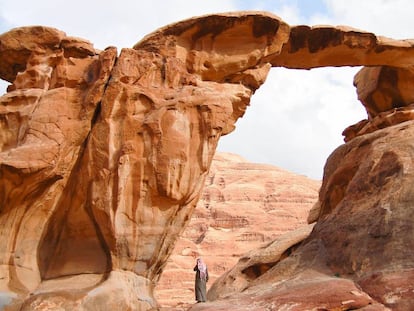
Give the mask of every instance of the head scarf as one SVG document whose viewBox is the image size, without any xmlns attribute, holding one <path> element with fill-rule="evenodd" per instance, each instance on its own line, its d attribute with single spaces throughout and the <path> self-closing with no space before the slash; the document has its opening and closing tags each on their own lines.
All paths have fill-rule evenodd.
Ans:
<svg viewBox="0 0 414 311">
<path fill-rule="evenodd" d="M 197 261 L 197 267 L 200 272 L 200 275 L 201 279 L 206 280 L 206 273 L 207 269 L 206 265 L 203 261 L 202 258 L 198 258 Z"/>
</svg>

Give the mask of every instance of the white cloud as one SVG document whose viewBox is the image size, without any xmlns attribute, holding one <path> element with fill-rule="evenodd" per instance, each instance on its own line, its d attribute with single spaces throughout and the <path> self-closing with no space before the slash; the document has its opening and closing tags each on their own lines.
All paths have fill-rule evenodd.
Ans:
<svg viewBox="0 0 414 311">
<path fill-rule="evenodd" d="M 354 75 L 359 68 L 342 67 L 344 68 L 322 68 L 310 70 L 292 70 L 281 68 L 273 68 L 266 82 L 256 93 L 252 98 L 251 104 L 244 117 L 237 122 L 235 131 L 221 139 L 219 149 L 225 151 L 236 150 L 249 160 L 273 164 L 291 171 L 319 179 L 322 177 L 322 169 L 329 154 L 339 145 L 343 143 L 342 131 L 348 126 L 357 122 L 366 117 L 366 113 L 362 106 L 357 100 L 355 90 L 352 83 Z"/>
<path fill-rule="evenodd" d="M 410 0 L 349 0 L 345 1 L 331 0 L 325 0 L 326 3 L 332 15 L 331 20 L 338 24 L 348 25 L 380 35 L 391 37 L 395 39 L 399 39 L 414 38 L 414 22 L 412 17 L 414 10 L 414 2 Z"/>
</svg>

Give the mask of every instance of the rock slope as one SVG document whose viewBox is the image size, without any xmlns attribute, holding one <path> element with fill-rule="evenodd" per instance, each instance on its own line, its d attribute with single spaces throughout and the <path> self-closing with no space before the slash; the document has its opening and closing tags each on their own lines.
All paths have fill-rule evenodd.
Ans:
<svg viewBox="0 0 414 311">
<path fill-rule="evenodd" d="M 414 305 L 414 289 L 412 279 L 414 273 L 412 236 L 414 232 L 411 183 L 413 174 L 412 170 L 414 123 L 409 121 L 357 137 L 336 149 L 328 159 L 319 199 L 317 222 L 309 236 L 292 247 L 285 244 L 285 235 L 266 247 L 243 256 L 237 264 L 211 287 L 208 296 L 211 302 L 198 306 L 194 306 L 192 310 L 253 310 L 281 310 L 311 310 L 315 309 L 336 310 L 411 310 Z M 287 256 L 278 256 L 284 252 Z"/>
</svg>

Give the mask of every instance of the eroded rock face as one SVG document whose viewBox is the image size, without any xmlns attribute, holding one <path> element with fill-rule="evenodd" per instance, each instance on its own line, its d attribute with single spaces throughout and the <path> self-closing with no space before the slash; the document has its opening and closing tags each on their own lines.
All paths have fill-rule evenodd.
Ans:
<svg viewBox="0 0 414 311">
<path fill-rule="evenodd" d="M 310 209 L 318 199 L 318 192 L 321 182 L 282 169 L 268 164 L 252 163 L 237 155 L 229 153 L 215 153 L 205 184 L 202 195 L 187 227 L 178 240 L 165 268 L 155 291 L 155 295 L 161 306 L 167 310 L 182 310 L 195 302 L 194 289 L 194 273 L 193 269 L 197 257 L 201 256 L 208 266 L 209 272 L 209 281 L 206 287 L 210 288 L 214 281 L 233 266 L 243 254 L 250 250 L 270 243 L 275 239 L 283 234 L 306 224 L 306 219 Z"/>
<path fill-rule="evenodd" d="M 318 220 L 309 236 L 302 241 L 296 239 L 296 245 L 289 256 L 280 258 L 280 250 L 288 249 L 286 242 L 294 233 L 290 233 L 276 240 L 272 246 L 271 257 L 268 248 L 246 254 L 233 269 L 225 274 L 214 284 L 209 292 L 209 299 L 214 301 L 201 306 L 195 306 L 190 310 L 224 310 L 237 302 L 239 306 L 236 310 L 248 310 L 253 303 L 258 309 L 267 308 L 300 310 L 318 308 L 348 310 L 367 308 L 374 310 L 410 310 L 414 304 L 414 289 L 412 281 L 414 270 L 412 237 L 414 233 L 411 184 L 412 174 L 412 156 L 414 128 L 414 120 L 400 124 L 357 137 L 335 150 L 327 161 L 323 183 L 320 192 L 320 206 Z M 256 275 L 249 273 L 251 267 L 264 265 L 271 263 L 263 272 Z"/>
<path fill-rule="evenodd" d="M 1 99 L 0 116 L 1 137 L 0 170 L 0 230 L 3 237 L 0 242 L 0 288 L 5 299 L 18 307 L 28 294 L 36 290 L 43 280 L 78 273 L 107 273 L 110 269 L 104 247 L 96 234 L 93 222 L 83 209 L 82 189 L 76 186 L 86 178 L 86 172 L 80 174 L 80 162 L 109 77 L 116 58 L 116 49 L 110 48 L 104 51 L 97 51 L 86 41 L 69 37 L 60 31 L 43 27 L 30 27 L 13 30 L 1 36 L 1 76 L 13 82 L 8 91 Z M 60 250 L 67 250 L 67 243 L 78 244 L 78 249 L 67 262 L 57 262 L 61 257 Z M 71 222 L 76 229 L 70 232 L 66 229 Z M 60 272 L 56 272 L 55 266 L 60 266 Z"/>
<path fill-rule="evenodd" d="M 278 262 L 289 255 L 298 244 L 308 237 L 313 227 L 313 223 L 307 226 L 301 226 L 282 235 L 270 242 L 246 253 L 241 256 L 237 264 L 221 276 L 213 285 L 209 291 L 209 300 L 216 300 L 220 298 L 230 297 L 236 293 L 241 292 L 250 286 L 250 282 L 258 278 L 272 268 Z"/>
<path fill-rule="evenodd" d="M 270 67 L 306 68 L 355 65 L 384 66 L 377 71 L 362 73 L 356 79 L 357 88 L 368 113 L 369 119 L 345 130 L 346 144 L 335 152 L 328 161 L 318 207 L 313 217 L 319 220 L 305 247 L 325 252 L 326 273 L 350 273 L 352 281 L 321 276 L 321 284 L 340 283 L 338 288 L 354 291 L 353 280 L 383 304 L 401 308 L 412 302 L 412 291 L 397 294 L 397 286 L 408 283 L 407 277 L 412 271 L 408 236 L 412 231 L 410 205 L 410 179 L 411 95 L 406 89 L 414 60 L 413 41 L 395 41 L 350 28 L 298 26 L 291 27 L 271 14 L 242 12 L 199 17 L 167 26 L 149 35 L 130 49 L 122 49 L 118 56 L 115 47 L 98 51 L 88 42 L 47 27 L 27 27 L 14 29 L 0 36 L 0 77 L 12 83 L 0 101 L 0 233 L 0 303 L 12 310 L 37 310 L 62 306 L 68 309 L 91 310 L 97 306 L 113 310 L 147 310 L 156 306 L 152 292 L 177 238 L 188 222 L 197 203 L 220 136 L 231 132 L 237 119 L 243 115 L 253 93 L 264 82 Z M 339 244 L 354 245 L 372 241 L 376 256 L 386 252 L 392 269 L 375 259 L 364 261 L 366 250 L 356 254 L 346 247 L 341 261 L 338 257 Z M 354 219 L 346 213 L 359 214 L 357 226 L 344 222 L 340 236 L 334 232 L 343 219 Z M 310 257 L 302 250 L 298 257 L 305 268 Z M 379 290 L 377 283 L 393 288 L 386 293 Z M 313 273 L 305 272 L 305 279 L 311 280 Z M 369 224 L 364 227 L 358 226 L 363 219 Z M 364 75 L 377 82 L 368 83 Z"/>
<path fill-rule="evenodd" d="M 9 305 L 26 310 L 63 305 L 86 309 L 97 303 L 111 309 L 147 310 L 156 306 L 152 292 L 176 239 L 187 223 L 197 202 L 220 135 L 231 132 L 237 119 L 243 114 L 253 92 L 263 82 L 270 67 L 268 63 L 254 65 L 266 52 L 269 37 L 263 31 L 242 38 L 257 47 L 247 63 L 240 60 L 246 56 L 246 49 L 240 52 L 240 59 L 213 57 L 219 49 L 197 55 L 190 50 L 194 36 L 152 35 L 133 49 L 123 49 L 118 57 L 114 48 L 99 52 L 83 40 L 67 37 L 63 32 L 43 27 L 13 29 L 1 37 L 1 77 L 13 83 L 6 95 L 2 97 L 2 139 L 0 192 L 2 235 L 7 237 L 0 242 L 2 267 L 1 288 Z M 227 45 L 228 36 L 219 34 L 233 28 L 222 15 L 210 30 Z M 243 30 L 272 19 L 252 15 L 240 24 Z M 210 61 L 213 66 L 219 65 L 224 67 L 217 71 L 204 70 Z M 201 41 L 210 36 L 203 30 L 197 37 Z M 75 276 L 76 280 L 71 287 L 67 279 Z M 196 23 L 191 25 L 190 32 L 198 27 Z M 288 25 L 274 19 L 276 25 Z M 180 26 L 171 27 L 180 33 Z M 279 33 L 276 28 L 270 38 Z M 234 23 L 239 24 L 237 14 Z"/>
</svg>

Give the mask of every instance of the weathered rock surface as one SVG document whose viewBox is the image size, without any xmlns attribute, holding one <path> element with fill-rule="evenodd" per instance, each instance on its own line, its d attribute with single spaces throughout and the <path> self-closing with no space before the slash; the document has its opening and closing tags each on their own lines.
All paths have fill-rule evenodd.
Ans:
<svg viewBox="0 0 414 311">
<path fill-rule="evenodd" d="M 309 225 L 307 226 L 303 226 L 284 234 L 267 244 L 257 249 L 255 249 L 241 256 L 236 266 L 235 266 L 220 277 L 209 290 L 209 300 L 213 300 L 230 296 L 235 293 L 241 292 L 249 287 L 249 283 L 265 273 L 283 258 L 289 255 L 294 247 L 308 237 L 314 225 Z"/>
<path fill-rule="evenodd" d="M 412 83 L 411 69 L 414 63 L 414 41 L 399 41 L 378 37 L 371 33 L 344 27 L 318 26 L 289 26 L 271 13 L 239 12 L 198 17 L 167 26 L 149 35 L 130 49 L 124 48 L 118 56 L 114 47 L 99 52 L 87 41 L 69 36 L 58 30 L 38 26 L 14 29 L 0 36 L 0 77 L 12 83 L 0 101 L 0 254 L 0 304 L 12 310 L 38 310 L 58 307 L 74 310 L 91 310 L 97 307 L 110 310 L 147 310 L 156 306 L 153 290 L 179 235 L 188 223 L 200 196 L 219 138 L 233 130 L 236 120 L 243 115 L 254 91 L 264 82 L 271 66 L 306 69 L 324 66 L 382 66 L 379 70 L 369 69 L 355 79 L 359 95 L 368 112 L 368 119 L 344 130 L 346 144 L 335 151 L 328 160 L 319 199 L 312 217 L 318 220 L 311 235 L 289 256 L 257 279 L 258 287 L 268 278 L 275 285 L 255 296 L 258 309 L 283 304 L 277 297 L 285 297 L 290 306 L 323 308 L 360 308 L 370 302 L 404 311 L 413 305 L 412 268 L 413 215 L 411 191 L 412 177 L 412 93 L 406 90 Z M 281 291 L 290 283 L 302 294 L 293 296 L 291 291 Z M 319 301 L 319 289 L 327 285 L 331 291 Z M 352 291 L 362 299 L 350 299 Z M 351 307 L 345 301 L 356 300 Z M 332 277 L 333 272 L 345 277 Z"/>
<path fill-rule="evenodd" d="M 320 308 L 331 310 L 346 310 L 368 308 L 372 310 L 411 310 L 414 305 L 414 286 L 412 280 L 414 269 L 413 255 L 414 213 L 412 206 L 412 158 L 414 127 L 414 121 L 410 121 L 374 132 L 356 138 L 338 148 L 329 158 L 326 165 L 324 178 L 320 193 L 320 206 L 318 220 L 311 234 L 302 242 L 297 245 L 285 259 L 277 255 L 281 252 L 271 251 L 274 260 L 269 260 L 268 248 L 254 252 L 241 258 L 238 264 L 213 285 L 209 292 L 209 299 L 217 301 L 194 307 L 190 310 L 224 310 L 231 307 L 238 300 L 237 310 L 249 310 L 252 303 L 259 310 L 268 308 L 276 310 L 286 309 L 297 310 Z M 273 246 L 283 250 L 286 236 L 274 242 Z M 256 267 L 257 273 L 253 273 L 251 267 Z M 263 256 L 259 263 L 255 258 Z"/>
<path fill-rule="evenodd" d="M 376 130 L 414 119 L 413 113 L 414 93 L 411 86 L 414 76 L 414 72 L 412 67 L 404 68 L 381 66 L 374 67 L 363 67 L 357 74 L 354 79 L 354 84 L 357 88 L 358 98 L 362 103 L 366 109 L 368 114 L 368 120 L 363 120 L 355 125 L 351 126 L 344 130 L 345 142 L 358 135 L 370 133 Z"/>
<path fill-rule="evenodd" d="M 208 283 L 208 288 L 221 275 L 235 264 L 240 256 L 250 250 L 269 243 L 284 233 L 305 225 L 309 210 L 318 199 L 318 191 L 322 182 L 309 179 L 304 176 L 291 173 L 271 165 L 252 163 L 235 154 L 225 153 L 216 153 L 213 159 L 201 198 L 187 227 L 176 244 L 155 291 L 156 299 L 165 310 L 181 310 L 194 303 L 194 274 L 193 269 L 197 256 L 201 256 L 208 265 L 210 279 Z"/>
</svg>

